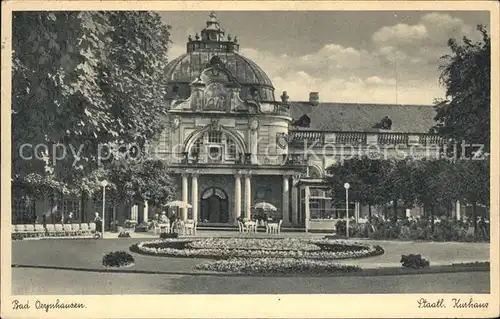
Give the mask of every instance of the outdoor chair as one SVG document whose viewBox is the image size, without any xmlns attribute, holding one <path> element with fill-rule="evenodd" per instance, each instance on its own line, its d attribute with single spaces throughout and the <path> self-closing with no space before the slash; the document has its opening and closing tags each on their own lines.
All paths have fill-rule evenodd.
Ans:
<svg viewBox="0 0 500 319">
<path fill-rule="evenodd" d="M 281 229 L 282 220 L 280 220 L 279 223 L 268 223 L 267 225 L 266 232 L 279 234 Z"/>
<path fill-rule="evenodd" d="M 57 234 L 55 227 L 55 225 L 53 224 L 47 224 L 46 226 L 46 230 L 49 237 L 54 236 L 58 235 Z"/>
<path fill-rule="evenodd" d="M 89 223 L 89 227 L 90 231 L 92 234 L 96 232 L 96 224 L 92 222 L 93 223 Z"/>
<path fill-rule="evenodd" d="M 35 234 L 38 236 L 43 236 L 41 237 L 45 236 L 46 231 L 42 224 L 35 224 L 34 229 Z"/>
<path fill-rule="evenodd" d="M 171 228 L 171 232 L 175 233 L 175 232 L 179 234 L 183 234 L 184 230 L 184 222 L 181 220 L 176 220 L 176 221 L 172 223 Z"/>
<path fill-rule="evenodd" d="M 25 226 L 21 224 L 16 224 L 18 225 L 15 225 L 16 232 L 21 234 L 25 234 Z"/>
<path fill-rule="evenodd" d="M 31 237 L 36 235 L 35 232 L 35 228 L 33 224 L 26 224 L 24 225 L 25 227 L 25 231 L 28 236 Z"/>
<path fill-rule="evenodd" d="M 246 231 L 246 232 L 250 233 L 251 232 L 257 232 L 257 223 L 252 221 L 247 221 L 246 223 L 245 221 L 244 227 Z"/>
<path fill-rule="evenodd" d="M 84 235 L 86 234 L 91 235 L 91 230 L 90 232 L 89 225 L 86 223 L 81 223 L 80 228 L 80 232 L 83 236 Z"/>
<path fill-rule="evenodd" d="M 171 232 L 171 228 L 170 223 L 157 223 L 159 224 L 155 224 L 154 229 L 154 233 L 156 236 L 157 232 L 158 230 L 159 232 L 160 233 L 169 233 Z"/>
<path fill-rule="evenodd" d="M 187 220 L 184 225 L 184 228 L 185 234 L 190 234 L 195 235 L 196 231 L 196 222 L 193 220 Z"/>
<path fill-rule="evenodd" d="M 55 229 L 55 232 L 56 236 L 63 236 L 67 234 L 65 232 L 62 224 L 56 224 L 54 225 Z"/>
<path fill-rule="evenodd" d="M 80 224 L 74 223 L 72 224 L 71 225 L 72 230 L 75 235 L 81 235 L 82 233 L 82 232 L 80 228 Z"/>
<path fill-rule="evenodd" d="M 75 233 L 73 229 L 72 230 L 72 225 L 70 224 L 64 224 L 63 227 L 64 231 L 66 236 L 70 235 L 74 235 Z"/>
<path fill-rule="evenodd" d="M 242 222 L 238 220 L 238 226 L 239 232 L 245 232 L 245 228 Z"/>
</svg>

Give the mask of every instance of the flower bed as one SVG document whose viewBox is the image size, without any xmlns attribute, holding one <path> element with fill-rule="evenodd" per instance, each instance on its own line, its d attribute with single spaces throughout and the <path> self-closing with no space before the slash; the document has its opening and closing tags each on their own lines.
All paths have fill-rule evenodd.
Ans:
<svg viewBox="0 0 500 319">
<path fill-rule="evenodd" d="M 316 274 L 320 273 L 345 272 L 349 272 L 362 271 L 358 266 L 344 265 L 340 265 L 330 262 L 332 261 L 289 258 L 282 258 L 278 259 L 272 258 L 234 258 L 236 259 L 222 260 L 210 262 L 204 264 L 196 265 L 196 269 L 201 270 L 221 272 L 242 273 L 277 274 L 278 273 L 311 273 Z"/>
<path fill-rule="evenodd" d="M 266 239 L 244 238 L 209 238 L 201 240 L 193 241 L 188 244 L 188 247 L 195 249 L 234 249 L 257 250 L 301 250 L 307 251 L 320 250 L 320 247 L 308 241 L 293 238 L 277 239 Z"/>
<path fill-rule="evenodd" d="M 383 254 L 383 249 L 379 246 L 374 246 L 358 243 L 353 244 L 345 241 L 327 240 L 295 240 L 296 247 L 293 251 L 290 240 L 282 239 L 286 244 L 279 243 L 280 239 L 273 239 L 277 247 L 269 247 L 268 239 L 251 239 L 254 241 L 262 241 L 261 248 L 249 248 L 244 243 L 242 248 L 238 247 L 236 243 L 241 243 L 240 239 L 233 238 L 219 239 L 215 240 L 206 240 L 194 241 L 170 239 L 158 240 L 142 242 L 131 247 L 133 251 L 146 254 L 169 257 L 193 257 L 219 259 L 242 258 L 285 258 L 308 259 L 323 260 L 356 258 L 372 256 Z M 212 247 L 209 243 L 215 243 Z"/>
</svg>

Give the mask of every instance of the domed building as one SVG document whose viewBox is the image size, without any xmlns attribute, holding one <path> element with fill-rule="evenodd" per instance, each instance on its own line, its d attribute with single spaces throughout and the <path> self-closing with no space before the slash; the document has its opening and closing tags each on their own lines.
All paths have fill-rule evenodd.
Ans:
<svg viewBox="0 0 500 319">
<path fill-rule="evenodd" d="M 290 101 L 287 92 L 282 92 L 278 100 L 271 80 L 257 64 L 239 53 L 240 44 L 237 38 L 225 34 L 213 12 L 201 32 L 189 37 L 186 46 L 186 53 L 173 59 L 168 65 L 166 75 L 168 82 L 168 126 L 157 143 L 157 155 L 166 160 L 178 175 L 179 191 L 178 198 L 191 204 L 192 208 L 182 210 L 181 218 L 196 220 L 201 228 L 223 227 L 236 224 L 238 219 L 257 216 L 261 213 L 253 208 L 258 202 L 266 202 L 276 207 L 276 211 L 266 213 L 275 220 L 282 220 L 283 226 L 307 230 L 332 229 L 336 219 L 345 216 L 345 208 L 332 207 L 323 180 L 326 168 L 337 161 L 375 146 L 389 148 L 389 154 L 396 153 L 387 146 L 402 145 L 409 147 L 437 142 L 437 137 L 426 134 L 433 125 L 434 109 L 429 106 L 375 105 L 319 102 L 319 92 L 312 92 L 305 101 Z M 360 219 L 366 209 L 353 202 L 350 214 Z"/>
<path fill-rule="evenodd" d="M 276 93 L 270 78 L 256 63 L 239 53 L 240 43 L 237 37 L 232 37 L 222 29 L 213 12 L 201 32 L 189 37 L 184 54 L 171 60 L 165 72 L 168 90 L 166 104 L 165 129 L 153 144 L 152 154 L 168 163 L 178 183 L 177 199 L 189 203 L 192 207 L 181 209 L 179 218 L 196 220 L 199 228 L 235 228 L 239 219 L 252 217 L 267 218 L 282 222 L 284 228 L 309 231 L 318 230 L 332 231 L 337 220 L 346 216 L 346 207 L 334 207 L 323 179 L 328 166 L 357 155 L 381 154 L 390 157 L 402 152 L 432 156 L 427 147 L 441 144 L 438 137 L 428 133 L 434 122 L 435 111 L 432 106 L 334 103 L 320 101 L 320 92 L 313 92 L 302 100 L 292 101 L 286 91 Z M 91 220 L 95 211 L 102 211 L 102 202 L 89 200 L 85 205 L 79 199 L 66 196 L 55 203 L 58 212 L 64 216 L 74 211 L 76 220 Z M 110 207 L 106 209 L 105 221 L 113 220 L 117 211 L 118 224 L 123 225 L 126 220 L 146 221 L 155 214 L 154 209 L 148 209 L 147 202 L 115 209 Z M 13 223 L 22 223 L 43 210 L 25 202 L 22 197 L 13 196 Z M 368 214 L 368 208 L 355 203 L 349 203 L 349 215 L 359 219 Z M 276 209 L 265 213 L 254 206 L 262 202 L 273 205 Z"/>
</svg>

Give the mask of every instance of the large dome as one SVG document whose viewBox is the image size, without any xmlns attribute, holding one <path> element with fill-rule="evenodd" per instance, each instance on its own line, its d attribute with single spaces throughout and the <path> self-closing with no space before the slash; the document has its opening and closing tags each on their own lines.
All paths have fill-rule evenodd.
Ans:
<svg viewBox="0 0 500 319">
<path fill-rule="evenodd" d="M 243 100 L 253 92 L 257 91 L 261 101 L 274 101 L 274 88 L 269 78 L 261 68 L 255 63 L 249 59 L 237 53 L 239 46 L 236 37 L 234 40 L 228 35 L 227 40 L 224 36 L 224 32 L 219 26 L 214 14 L 212 13 L 205 29 L 201 31 L 201 40 L 197 33 L 195 41 L 190 37 L 187 44 L 187 53 L 180 56 L 171 61 L 167 66 L 165 75 L 168 82 L 169 91 L 184 98 L 188 97 L 190 88 L 189 84 L 197 78 L 216 55 L 225 67 L 232 75 L 241 86 L 240 96 Z"/>
</svg>

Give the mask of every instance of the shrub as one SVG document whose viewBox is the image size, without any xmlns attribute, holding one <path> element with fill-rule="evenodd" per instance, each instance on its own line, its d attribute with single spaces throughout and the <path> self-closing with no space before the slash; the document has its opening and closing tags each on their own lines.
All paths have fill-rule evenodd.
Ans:
<svg viewBox="0 0 500 319">
<path fill-rule="evenodd" d="M 175 232 L 171 233 L 161 233 L 160 236 L 161 239 L 178 238 L 179 236 L 179 234 Z"/>
<path fill-rule="evenodd" d="M 14 240 L 23 240 L 24 238 L 24 236 L 22 234 L 18 233 L 12 233 L 11 239 Z"/>
<path fill-rule="evenodd" d="M 430 263 L 429 261 L 425 259 L 419 254 L 415 255 L 416 254 L 411 254 L 409 255 L 402 255 L 401 258 L 400 262 L 401 262 L 403 267 L 418 269 L 422 268 L 429 267 Z"/>
<path fill-rule="evenodd" d="M 343 236 L 347 235 L 346 234 L 346 221 L 344 220 L 338 220 L 336 224 L 336 235 Z"/>
<path fill-rule="evenodd" d="M 131 237 L 129 233 L 125 231 L 122 232 L 121 231 L 118 235 L 118 238 L 129 238 Z"/>
<path fill-rule="evenodd" d="M 107 267 L 120 267 L 129 266 L 133 264 L 134 260 L 133 256 L 128 253 L 124 251 L 117 251 L 115 252 L 111 252 L 104 255 L 102 262 L 103 265 Z"/>
</svg>

